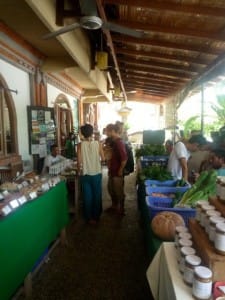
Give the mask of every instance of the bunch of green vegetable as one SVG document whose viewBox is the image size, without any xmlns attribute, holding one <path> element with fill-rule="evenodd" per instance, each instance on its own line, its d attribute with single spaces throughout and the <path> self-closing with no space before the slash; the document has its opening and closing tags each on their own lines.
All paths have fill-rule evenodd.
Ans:
<svg viewBox="0 0 225 300">
<path fill-rule="evenodd" d="M 208 197 L 216 194 L 216 185 L 217 173 L 214 169 L 209 171 L 203 171 L 200 175 L 195 184 L 193 184 L 191 188 L 187 191 L 186 191 L 178 204 L 180 206 L 189 206 L 194 208 L 195 207 L 198 200 L 208 200 Z"/>
<path fill-rule="evenodd" d="M 138 177 L 139 181 L 143 182 L 143 181 L 148 179 L 155 180 L 164 181 L 168 180 L 172 180 L 173 178 L 170 172 L 168 171 L 167 170 L 165 166 L 161 166 L 161 165 L 156 164 L 154 165 L 142 168 L 138 175 Z"/>
<path fill-rule="evenodd" d="M 142 156 L 149 156 L 162 155 L 166 155 L 165 147 L 163 145 L 159 144 L 144 144 L 146 145 L 142 145 L 141 148 L 137 149 L 136 148 L 135 155 L 138 158 Z"/>
</svg>

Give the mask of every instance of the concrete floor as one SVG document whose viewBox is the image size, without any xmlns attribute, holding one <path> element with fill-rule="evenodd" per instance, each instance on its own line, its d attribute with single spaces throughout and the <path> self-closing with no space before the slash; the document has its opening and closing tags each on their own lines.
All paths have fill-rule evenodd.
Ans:
<svg viewBox="0 0 225 300">
<path fill-rule="evenodd" d="M 67 246 L 58 245 L 50 256 L 50 260 L 46 262 L 35 277 L 33 283 L 33 300 L 131 300 L 152 300 L 145 274 L 149 263 L 144 245 L 143 233 L 140 225 L 139 214 L 137 209 L 135 181 L 136 181 L 135 173 L 126 177 L 126 204 L 125 202 L 126 214 L 125 218 L 112 215 L 104 212 L 98 225 L 94 227 L 84 223 L 80 213 L 71 221 L 67 229 L 68 242 Z M 103 208 L 110 206 L 110 200 L 106 189 L 107 175 L 107 171 L 104 169 L 103 190 Z M 21 295 L 20 299 L 25 299 Z"/>
</svg>

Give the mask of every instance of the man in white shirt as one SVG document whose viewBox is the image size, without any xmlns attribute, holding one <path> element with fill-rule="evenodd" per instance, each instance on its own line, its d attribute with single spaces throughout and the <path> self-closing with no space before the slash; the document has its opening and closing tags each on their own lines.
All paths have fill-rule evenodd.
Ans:
<svg viewBox="0 0 225 300">
<path fill-rule="evenodd" d="M 66 158 L 58 154 L 59 153 L 58 146 L 56 144 L 52 144 L 50 148 L 51 153 L 45 157 L 44 164 L 42 171 L 42 174 L 48 174 L 49 172 L 49 167 L 58 162 Z"/>
<path fill-rule="evenodd" d="M 188 182 L 188 167 L 187 163 L 189 158 L 190 158 L 190 152 L 194 152 L 198 150 L 200 146 L 206 144 L 206 139 L 201 135 L 193 135 L 186 143 L 179 141 L 175 144 L 169 158 L 168 165 L 168 172 L 169 170 L 174 178 L 175 179 L 179 179 L 177 180 L 183 179 Z"/>
</svg>

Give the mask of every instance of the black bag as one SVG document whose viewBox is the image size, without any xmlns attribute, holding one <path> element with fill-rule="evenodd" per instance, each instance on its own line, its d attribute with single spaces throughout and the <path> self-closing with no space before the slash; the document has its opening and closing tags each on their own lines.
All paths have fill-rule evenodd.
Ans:
<svg viewBox="0 0 225 300">
<path fill-rule="evenodd" d="M 133 154 L 132 147 L 129 143 L 125 143 L 125 147 L 127 154 L 128 159 L 127 160 L 126 164 L 124 168 L 124 174 L 125 176 L 129 175 L 129 174 L 134 172 L 134 158 Z"/>
</svg>

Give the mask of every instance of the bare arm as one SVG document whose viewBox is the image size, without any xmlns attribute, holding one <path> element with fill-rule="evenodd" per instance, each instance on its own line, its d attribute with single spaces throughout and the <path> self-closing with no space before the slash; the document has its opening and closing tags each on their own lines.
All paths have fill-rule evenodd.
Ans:
<svg viewBox="0 0 225 300">
<path fill-rule="evenodd" d="M 81 146 L 80 142 L 77 146 L 77 163 L 78 173 L 79 175 L 82 169 L 82 165 L 81 150 Z"/>
<path fill-rule="evenodd" d="M 179 160 L 182 170 L 182 178 L 186 181 L 188 181 L 188 173 L 187 160 L 184 158 L 180 158 Z"/>
<path fill-rule="evenodd" d="M 105 161 L 105 157 L 103 149 L 102 143 L 99 143 L 99 152 L 101 159 L 102 162 Z"/>
<path fill-rule="evenodd" d="M 118 176 L 120 176 L 118 177 L 123 176 L 123 170 L 126 164 L 127 160 L 123 160 L 122 162 L 121 160 L 121 164 L 120 167 L 118 171 Z"/>
</svg>

